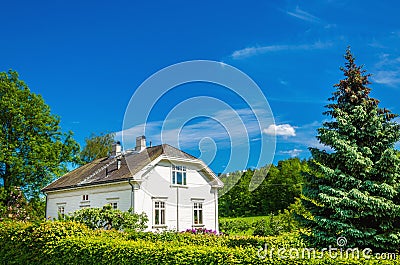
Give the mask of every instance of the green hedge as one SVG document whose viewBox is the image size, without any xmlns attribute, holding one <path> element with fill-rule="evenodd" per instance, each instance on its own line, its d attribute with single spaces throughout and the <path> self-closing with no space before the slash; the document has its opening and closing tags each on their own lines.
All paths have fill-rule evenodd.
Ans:
<svg viewBox="0 0 400 265">
<path fill-rule="evenodd" d="M 226 236 L 204 235 L 196 235 L 185 233 L 174 233 L 170 232 L 157 234 L 149 233 L 129 233 L 114 231 L 89 230 L 85 226 L 72 222 L 45 222 L 37 224 L 15 222 L 17 223 L 0 223 L 0 238 L 2 245 L 0 249 L 0 264 L 140 264 L 287 264 L 400 264 L 400 259 L 387 261 L 373 260 L 330 259 L 326 254 L 323 259 L 311 259 L 305 260 L 297 259 L 279 259 L 277 255 L 263 259 L 259 258 L 257 254 L 259 247 L 267 244 L 268 247 L 305 247 L 297 233 L 285 234 L 276 237 Z"/>
</svg>

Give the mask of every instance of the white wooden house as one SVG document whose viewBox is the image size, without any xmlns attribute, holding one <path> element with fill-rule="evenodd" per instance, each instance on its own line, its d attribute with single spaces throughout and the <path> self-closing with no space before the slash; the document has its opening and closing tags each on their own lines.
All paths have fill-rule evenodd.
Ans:
<svg viewBox="0 0 400 265">
<path fill-rule="evenodd" d="M 146 213 L 149 219 L 148 230 L 157 230 L 164 229 L 181 231 L 193 228 L 204 228 L 218 231 L 218 189 L 224 185 L 213 172 L 200 160 L 176 148 L 166 144 L 146 148 L 145 136 L 141 136 L 136 139 L 136 146 L 135 150 L 123 152 L 119 143 L 114 144 L 111 156 L 93 161 L 66 174 L 49 185 L 42 190 L 46 195 L 46 218 L 51 219 L 55 218 L 60 214 L 66 214 L 85 207 L 102 207 L 107 204 L 111 204 L 113 208 L 125 211 L 132 209 L 137 213 Z"/>
</svg>

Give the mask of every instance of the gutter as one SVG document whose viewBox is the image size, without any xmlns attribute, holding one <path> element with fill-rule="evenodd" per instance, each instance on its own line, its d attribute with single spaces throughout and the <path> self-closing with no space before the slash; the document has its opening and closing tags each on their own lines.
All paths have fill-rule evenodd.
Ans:
<svg viewBox="0 0 400 265">
<path fill-rule="evenodd" d="M 131 187 L 131 205 L 130 210 L 132 215 L 135 211 L 134 210 L 134 186 L 131 182 L 131 180 L 133 179 L 129 178 L 128 182 Z"/>
<path fill-rule="evenodd" d="M 45 217 L 44 215 L 46 221 L 47 219 L 47 214 L 48 202 L 48 198 L 47 193 L 44 193 L 46 198 L 45 209 L 45 214 L 44 212 Z"/>
</svg>

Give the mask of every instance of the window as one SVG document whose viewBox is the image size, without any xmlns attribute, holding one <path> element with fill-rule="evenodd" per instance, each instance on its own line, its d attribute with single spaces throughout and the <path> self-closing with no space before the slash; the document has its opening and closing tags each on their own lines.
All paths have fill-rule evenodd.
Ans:
<svg viewBox="0 0 400 265">
<path fill-rule="evenodd" d="M 199 202 L 194 202 L 193 207 L 193 219 L 194 225 L 199 225 L 203 224 L 203 203 Z"/>
<path fill-rule="evenodd" d="M 64 218 L 65 216 L 65 207 L 63 206 L 58 206 L 58 213 L 59 217 Z"/>
<path fill-rule="evenodd" d="M 186 185 L 186 167 L 184 166 L 179 166 L 173 165 L 172 168 L 172 184 L 179 185 Z"/>
<path fill-rule="evenodd" d="M 118 203 L 116 202 L 110 202 L 110 204 L 111 208 L 115 210 L 116 209 L 118 209 Z"/>
<path fill-rule="evenodd" d="M 165 225 L 165 202 L 163 201 L 155 201 L 154 204 L 154 224 L 157 225 Z"/>
<path fill-rule="evenodd" d="M 88 201 L 89 199 L 88 195 L 86 194 L 84 195 L 82 195 L 82 200 L 84 201 Z"/>
</svg>

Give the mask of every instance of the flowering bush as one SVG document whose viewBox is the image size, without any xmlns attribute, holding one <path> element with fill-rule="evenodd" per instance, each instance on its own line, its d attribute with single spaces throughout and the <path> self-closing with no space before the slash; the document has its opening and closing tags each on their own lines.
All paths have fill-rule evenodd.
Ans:
<svg viewBox="0 0 400 265">
<path fill-rule="evenodd" d="M 217 235 L 218 233 L 217 231 L 209 229 L 203 228 L 191 228 L 193 229 L 188 229 L 185 231 L 186 233 L 199 234 L 212 234 Z"/>
</svg>

